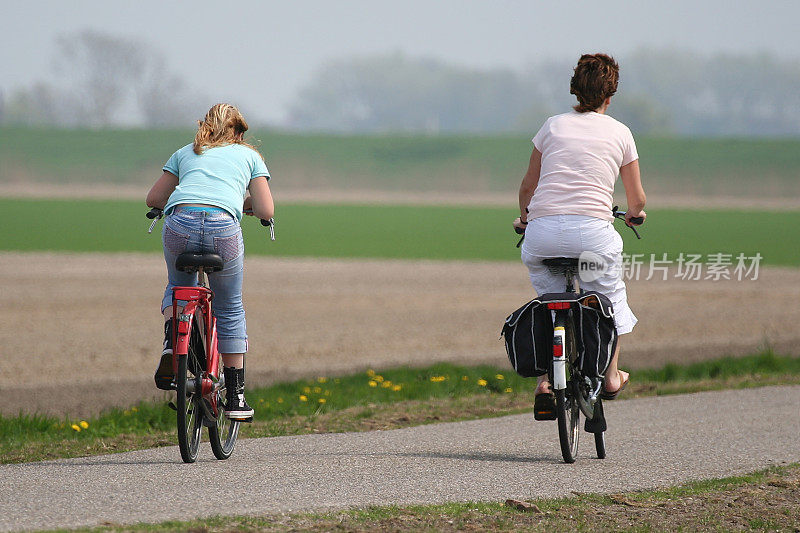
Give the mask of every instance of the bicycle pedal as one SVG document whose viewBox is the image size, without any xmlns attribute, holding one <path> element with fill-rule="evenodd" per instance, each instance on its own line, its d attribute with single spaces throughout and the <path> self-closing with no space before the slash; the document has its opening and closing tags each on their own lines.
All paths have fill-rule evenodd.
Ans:
<svg viewBox="0 0 800 533">
<path fill-rule="evenodd" d="M 170 401 L 169 403 L 168 401 L 168 407 L 177 412 L 178 410 L 177 406 L 173 403 L 175 402 Z"/>
<path fill-rule="evenodd" d="M 248 423 L 252 423 L 253 421 L 253 417 L 251 416 L 252 417 L 242 418 L 229 418 L 229 420 L 233 422 Z"/>
</svg>

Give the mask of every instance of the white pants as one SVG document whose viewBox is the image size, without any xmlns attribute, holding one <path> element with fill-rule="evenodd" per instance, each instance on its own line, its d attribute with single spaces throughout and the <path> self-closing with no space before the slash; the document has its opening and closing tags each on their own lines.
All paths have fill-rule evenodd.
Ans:
<svg viewBox="0 0 800 533">
<path fill-rule="evenodd" d="M 580 215 L 555 215 L 535 218 L 528 223 L 521 251 L 522 262 L 528 267 L 530 279 L 534 289 L 539 295 L 552 292 L 565 292 L 565 276 L 552 274 L 547 267 L 542 264 L 542 259 L 557 257 L 571 257 L 578 258 L 582 252 L 592 252 L 600 256 L 607 265 L 621 265 L 622 239 L 613 226 L 612 222 L 593 217 Z M 628 305 L 625 285 L 622 279 L 622 272 L 620 268 L 611 268 L 607 273 L 592 281 L 578 281 L 581 289 L 596 291 L 608 297 L 613 305 L 617 330 L 620 335 L 629 333 L 638 321 Z"/>
</svg>

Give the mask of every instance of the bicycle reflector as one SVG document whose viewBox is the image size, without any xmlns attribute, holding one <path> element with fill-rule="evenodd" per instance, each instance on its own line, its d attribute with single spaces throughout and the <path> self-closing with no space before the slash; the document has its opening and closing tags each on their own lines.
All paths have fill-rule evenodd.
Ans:
<svg viewBox="0 0 800 533">
<path fill-rule="evenodd" d="M 569 309 L 571 305 L 571 302 L 551 302 L 547 303 L 547 308 L 551 310 L 558 310 Z"/>
</svg>

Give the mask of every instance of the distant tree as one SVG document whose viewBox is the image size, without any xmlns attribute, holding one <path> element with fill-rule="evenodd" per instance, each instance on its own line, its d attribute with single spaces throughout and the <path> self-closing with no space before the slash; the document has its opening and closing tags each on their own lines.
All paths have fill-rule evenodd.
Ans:
<svg viewBox="0 0 800 533">
<path fill-rule="evenodd" d="M 161 53 L 139 41 L 89 30 L 60 36 L 56 41 L 57 49 L 53 62 L 56 78 L 54 82 L 37 82 L 31 86 L 14 90 L 8 100 L 4 122 L 17 124 L 103 127 L 115 124 L 139 123 L 151 127 L 161 127 L 189 124 L 202 107 L 201 98 L 190 92 L 182 80 L 170 72 Z"/>
<path fill-rule="evenodd" d="M 448 65 L 436 60 L 408 58 L 400 54 L 336 61 L 320 70 L 311 82 L 301 90 L 290 110 L 289 125 L 294 128 L 339 131 L 399 131 L 460 132 L 505 131 L 517 120 L 520 110 L 528 108 L 536 99 L 519 75 L 509 70 L 476 70 Z"/>
<path fill-rule="evenodd" d="M 101 33 L 93 30 L 84 30 L 79 32 L 62 36 L 57 39 L 57 53 L 55 61 L 57 72 L 66 82 L 66 86 L 72 89 L 78 97 L 86 114 L 86 124 L 97 126 L 108 126 L 114 121 L 114 117 L 142 75 L 146 66 L 148 53 L 141 44 L 133 40 Z"/>
</svg>

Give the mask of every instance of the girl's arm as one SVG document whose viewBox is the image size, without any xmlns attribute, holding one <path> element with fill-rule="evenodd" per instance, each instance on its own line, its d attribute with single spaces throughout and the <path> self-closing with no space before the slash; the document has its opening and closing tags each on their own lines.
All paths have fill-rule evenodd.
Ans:
<svg viewBox="0 0 800 533">
<path fill-rule="evenodd" d="M 170 196 L 177 186 L 179 182 L 178 177 L 171 173 L 166 171 L 164 171 L 161 176 L 152 187 L 148 193 L 146 199 L 147 207 L 163 209 L 164 208 Z"/>
<path fill-rule="evenodd" d="M 250 207 L 252 207 L 253 215 L 261 219 L 268 220 L 274 216 L 274 204 L 270 189 L 266 177 L 261 176 L 250 180 L 248 187 L 250 195 L 245 201 L 245 208 L 248 208 L 248 199 L 250 202 Z"/>
<path fill-rule="evenodd" d="M 519 191 L 519 200 L 520 218 L 513 223 L 517 227 L 523 228 L 527 223 L 527 208 L 536 189 L 540 178 L 542 154 L 535 147 L 531 155 L 528 169 L 521 183 Z"/>
<path fill-rule="evenodd" d="M 646 203 L 646 196 L 642 186 L 638 159 L 620 168 L 620 177 L 623 183 L 625 190 L 627 202 L 627 207 L 626 222 L 631 225 L 630 218 L 635 217 L 639 217 L 646 218 L 646 214 L 643 209 Z"/>
</svg>

